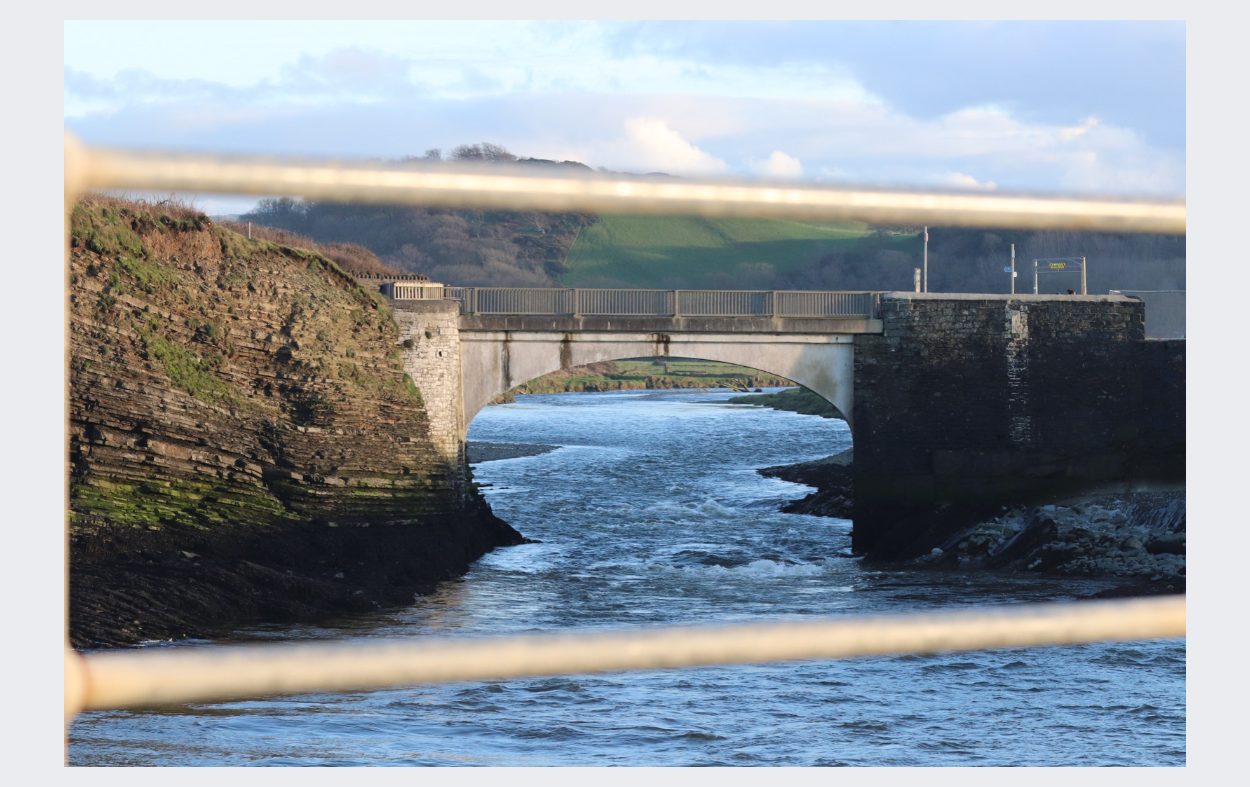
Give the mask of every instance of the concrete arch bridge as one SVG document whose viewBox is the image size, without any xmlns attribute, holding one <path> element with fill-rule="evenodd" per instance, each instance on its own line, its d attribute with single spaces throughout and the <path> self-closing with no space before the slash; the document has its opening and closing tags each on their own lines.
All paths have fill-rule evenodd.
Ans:
<svg viewBox="0 0 1250 787">
<path fill-rule="evenodd" d="M 456 419 L 459 439 L 463 440 L 469 423 L 485 405 L 511 388 L 552 372 L 596 362 L 644 357 L 679 357 L 731 363 L 792 379 L 830 401 L 851 421 L 854 407 L 853 382 L 854 336 L 881 332 L 876 293 L 723 291 L 450 288 L 396 284 L 390 292 L 404 340 L 412 345 L 404 365 L 425 396 L 428 408 L 439 407 L 439 420 Z M 460 402 L 453 402 L 458 386 Z"/>
<path fill-rule="evenodd" d="M 968 294 L 463 288 L 396 282 L 387 290 L 400 331 L 404 367 L 424 397 L 431 436 L 450 462 L 463 463 L 467 425 L 488 402 L 511 388 L 548 373 L 600 361 L 652 356 L 684 357 L 728 362 L 789 378 L 831 401 L 855 428 L 855 549 L 887 556 L 904 544 L 923 546 L 935 512 L 950 504 L 978 506 L 1070 496 L 1085 489 L 1125 488 L 1184 481 L 1184 341 L 1146 340 L 1146 303 L 1124 295 L 1086 296 Z"/>
</svg>

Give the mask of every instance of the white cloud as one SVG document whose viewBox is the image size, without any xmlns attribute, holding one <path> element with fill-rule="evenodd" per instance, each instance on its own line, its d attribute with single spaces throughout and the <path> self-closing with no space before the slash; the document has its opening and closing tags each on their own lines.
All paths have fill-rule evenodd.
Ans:
<svg viewBox="0 0 1250 787">
<path fill-rule="evenodd" d="M 549 82 L 526 92 L 510 92 L 508 84 L 490 86 L 499 73 L 485 68 L 479 75 L 462 62 L 448 64 L 448 82 L 439 85 L 413 61 L 363 49 L 343 49 L 298 60 L 275 77 L 242 87 L 196 79 L 162 79 L 147 71 L 125 71 L 108 78 L 66 68 L 66 94 L 88 107 L 80 115 L 67 114 L 67 127 L 88 143 L 299 155 L 391 158 L 483 140 L 499 143 L 522 155 L 575 160 L 616 170 L 691 175 L 750 174 L 773 178 L 822 178 L 870 184 L 929 185 L 981 189 L 1176 194 L 1185 188 L 1184 151 L 1151 145 L 1135 132 L 1091 117 L 1077 124 L 1045 123 L 998 106 L 983 105 L 920 120 L 873 100 L 771 98 L 662 92 L 619 93 L 553 89 Z"/>
<path fill-rule="evenodd" d="M 624 166 L 651 171 L 661 171 L 673 174 L 714 174 L 723 172 L 728 168 L 725 161 L 709 154 L 688 141 L 679 133 L 671 128 L 665 120 L 657 118 L 635 117 L 624 121 L 627 141 L 618 155 L 624 154 Z"/>
<path fill-rule="evenodd" d="M 1060 128 L 1059 133 L 1061 138 L 1065 141 L 1071 141 L 1085 134 L 1099 124 L 1099 119 L 1092 117 L 1085 120 L 1081 125 L 1072 127 Z"/>
<path fill-rule="evenodd" d="M 993 181 L 981 182 L 974 177 L 960 172 L 953 172 L 948 175 L 946 179 L 947 183 L 955 188 L 973 190 L 993 191 L 997 189 L 997 184 Z"/>
<path fill-rule="evenodd" d="M 776 150 L 765 160 L 756 164 L 755 168 L 760 174 L 768 177 L 786 179 L 796 179 L 802 176 L 803 168 L 801 161 L 797 158 L 788 155 L 782 151 Z"/>
</svg>

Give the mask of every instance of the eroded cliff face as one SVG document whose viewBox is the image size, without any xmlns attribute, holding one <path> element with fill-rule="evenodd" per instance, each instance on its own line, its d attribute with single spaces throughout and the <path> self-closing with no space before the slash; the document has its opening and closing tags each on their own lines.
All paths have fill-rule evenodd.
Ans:
<svg viewBox="0 0 1250 787">
<path fill-rule="evenodd" d="M 189 211 L 96 198 L 82 202 L 73 213 L 71 252 L 71 625 L 74 641 L 114 643 L 191 634 L 251 617 L 283 617 L 404 603 L 424 584 L 463 573 L 471 561 L 495 546 L 520 542 L 519 534 L 491 514 L 468 480 L 464 463 L 433 440 L 420 392 L 402 370 L 398 329 L 385 304 L 321 255 L 236 235 Z"/>
</svg>

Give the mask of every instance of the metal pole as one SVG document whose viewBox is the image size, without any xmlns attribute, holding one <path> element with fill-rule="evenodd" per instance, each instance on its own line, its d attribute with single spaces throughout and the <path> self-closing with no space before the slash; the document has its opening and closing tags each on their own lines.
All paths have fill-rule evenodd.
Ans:
<svg viewBox="0 0 1250 787">
<path fill-rule="evenodd" d="M 1033 261 L 1034 267 L 1034 273 L 1033 294 L 1038 294 L 1038 260 L 1034 259 Z"/>
<path fill-rule="evenodd" d="M 1087 295 L 1086 259 L 1083 255 L 1081 259 L 1081 281 L 1082 295 Z"/>
<path fill-rule="evenodd" d="M 927 263 L 928 255 L 927 250 L 929 238 L 927 224 L 924 228 L 924 246 L 923 269 L 923 291 L 927 293 L 928 291 L 927 276 Z"/>
<path fill-rule="evenodd" d="M 1016 276 L 1015 265 L 1016 259 L 1014 243 L 1011 246 L 1011 294 L 1015 295 L 1015 280 Z"/>
<path fill-rule="evenodd" d="M 247 229 L 247 236 L 250 240 L 252 236 L 251 231 L 251 222 L 248 222 Z"/>
<path fill-rule="evenodd" d="M 921 292 L 921 268 L 914 268 L 914 288 L 915 292 Z"/>
<path fill-rule="evenodd" d="M 481 210 L 599 212 L 727 217 L 731 216 L 805 220 L 836 220 L 850 218 L 876 224 L 907 224 L 935 222 L 943 226 L 1027 229 L 1061 228 L 1103 231 L 1184 234 L 1187 208 L 1178 201 L 1097 200 L 988 193 L 936 193 L 866 190 L 796 182 L 784 188 L 751 182 L 646 180 L 615 175 L 535 174 L 534 168 L 484 170 L 446 165 L 388 170 L 363 164 L 348 166 L 330 162 L 150 153 L 81 147 L 67 134 L 67 155 L 76 158 L 76 188 L 157 192 L 192 192 L 298 196 L 306 198 Z"/>
</svg>

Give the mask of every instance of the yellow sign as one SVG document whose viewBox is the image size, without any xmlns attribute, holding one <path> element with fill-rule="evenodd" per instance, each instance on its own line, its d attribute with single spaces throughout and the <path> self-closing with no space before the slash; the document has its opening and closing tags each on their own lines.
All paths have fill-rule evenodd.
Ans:
<svg viewBox="0 0 1250 787">
<path fill-rule="evenodd" d="M 1049 265 L 1050 269 L 1066 269 L 1067 262 L 1050 262 Z"/>
</svg>

